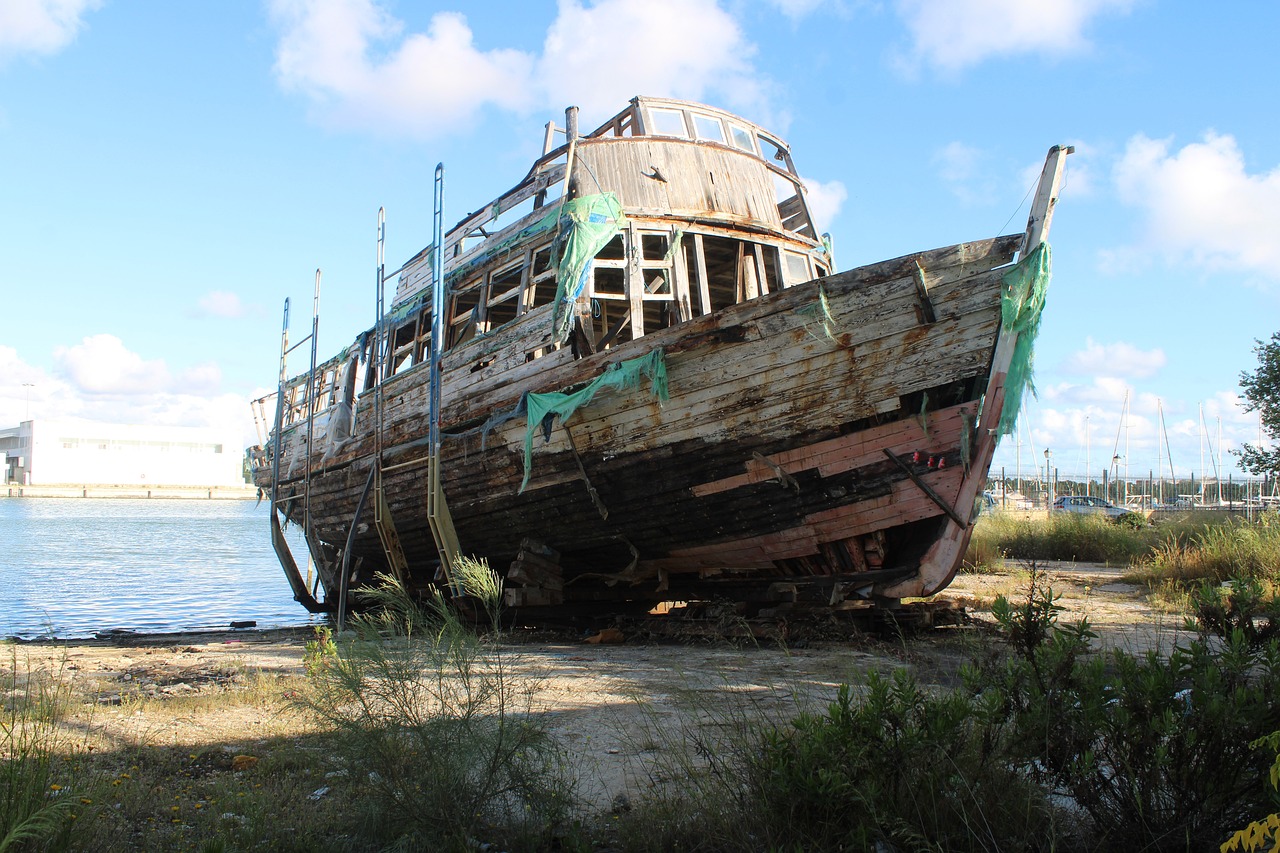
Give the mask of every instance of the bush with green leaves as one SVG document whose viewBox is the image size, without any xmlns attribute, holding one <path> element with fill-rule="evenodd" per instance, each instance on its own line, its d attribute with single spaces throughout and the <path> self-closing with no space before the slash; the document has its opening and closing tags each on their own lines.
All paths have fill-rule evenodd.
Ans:
<svg viewBox="0 0 1280 853">
<path fill-rule="evenodd" d="M 887 678 L 872 672 L 860 697 L 846 685 L 825 714 L 799 716 L 788 730 L 770 730 L 747 768 L 744 815 L 754 824 L 761 849 L 867 850 L 888 849 L 1002 850 L 1051 849 L 1054 832 L 1046 795 L 1004 760 L 1009 729 L 960 692 L 933 693 L 920 686 L 904 669 Z"/>
<path fill-rule="evenodd" d="M 1254 742 L 1250 746 L 1256 749 L 1265 749 L 1276 755 L 1269 772 L 1269 795 L 1273 811 L 1261 818 L 1250 822 L 1244 829 L 1236 831 L 1229 839 L 1220 845 L 1220 853 L 1231 853 L 1236 850 L 1245 853 L 1277 853 L 1280 849 L 1280 730 Z"/>
<path fill-rule="evenodd" d="M 1016 607 L 1002 600 L 992 609 L 1016 654 L 1000 665 L 969 669 L 965 676 L 971 690 L 1008 723 L 1019 751 L 1011 758 L 1040 783 L 1065 795 L 1092 820 L 1098 843 L 1109 849 L 1177 850 L 1208 849 L 1260 808 L 1267 762 L 1248 745 L 1280 725 L 1280 644 L 1253 644 L 1237 629 L 1224 642 L 1202 637 L 1163 656 L 1156 652 L 1094 654 L 1089 650 L 1093 634 L 1086 621 L 1060 626 L 1054 594 L 1034 569 L 1027 600 Z"/>
<path fill-rule="evenodd" d="M 337 646 L 333 638 L 333 632 L 331 628 L 322 625 L 314 627 L 314 638 L 306 642 L 302 661 L 306 674 L 313 677 L 332 663 L 337 654 Z"/>
<path fill-rule="evenodd" d="M 1189 628 L 1199 631 L 1202 635 L 1228 639 L 1238 630 L 1251 646 L 1258 647 L 1280 637 L 1280 596 L 1267 584 L 1255 578 L 1243 576 L 1233 578 L 1227 587 L 1206 583 L 1193 592 L 1190 599 L 1195 618 L 1189 620 Z"/>
<path fill-rule="evenodd" d="M 546 731 L 532 705 L 533 686 L 513 675 L 496 632 L 485 636 L 459 617 L 452 603 L 437 593 L 424 603 L 413 600 L 393 578 L 383 576 L 381 586 L 370 593 L 372 610 L 351 620 L 351 632 L 340 637 L 331 663 L 314 671 L 309 706 L 340 734 L 338 741 L 351 786 L 346 795 L 366 816 L 364 835 L 404 849 L 472 849 L 478 841 L 500 843 L 521 849 L 541 849 L 567 821 L 573 800 L 561 752 Z M 455 562 L 453 574 L 459 591 L 491 615 L 496 629 L 502 585 L 485 563 L 465 559 Z"/>
</svg>

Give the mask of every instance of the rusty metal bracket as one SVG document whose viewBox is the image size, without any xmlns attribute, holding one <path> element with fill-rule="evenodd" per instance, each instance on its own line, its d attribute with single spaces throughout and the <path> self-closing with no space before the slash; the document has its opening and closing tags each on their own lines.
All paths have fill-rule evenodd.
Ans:
<svg viewBox="0 0 1280 853">
<path fill-rule="evenodd" d="M 962 527 L 968 527 L 968 522 L 960 516 L 956 510 L 931 487 L 921 479 L 917 473 L 885 447 L 882 452 L 891 460 L 908 476 L 915 485 L 953 520 Z"/>
</svg>

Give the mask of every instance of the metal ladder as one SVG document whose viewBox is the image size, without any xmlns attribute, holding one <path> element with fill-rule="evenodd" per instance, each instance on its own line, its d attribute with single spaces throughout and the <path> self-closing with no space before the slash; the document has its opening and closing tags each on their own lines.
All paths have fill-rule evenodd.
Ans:
<svg viewBox="0 0 1280 853">
<path fill-rule="evenodd" d="M 271 503 L 271 527 L 273 548 L 281 564 L 296 600 L 312 613 L 327 611 L 331 609 L 326 603 L 319 602 L 303 578 L 285 538 L 281 521 L 280 478 L 280 465 L 283 443 L 284 414 L 286 405 L 287 363 L 288 353 L 305 343 L 311 342 L 311 363 L 307 386 L 307 462 L 304 477 L 304 503 L 303 524 L 304 536 L 313 561 L 319 568 L 326 565 L 322 549 L 312 530 L 310 515 L 311 460 L 315 407 L 314 383 L 316 367 L 319 300 L 321 272 L 317 269 L 313 302 L 312 332 L 291 347 L 289 343 L 290 299 L 284 300 L 279 377 L 272 458 Z"/>
<path fill-rule="evenodd" d="M 427 488 L 426 502 L 428 520 L 440 559 L 443 579 L 456 596 L 463 591 L 454 583 L 454 563 L 460 556 L 460 545 L 444 495 L 440 470 L 441 372 L 444 327 L 443 220 L 444 168 L 441 163 L 436 166 L 434 180 L 432 275 L 432 328 L 431 343 Z"/>
</svg>

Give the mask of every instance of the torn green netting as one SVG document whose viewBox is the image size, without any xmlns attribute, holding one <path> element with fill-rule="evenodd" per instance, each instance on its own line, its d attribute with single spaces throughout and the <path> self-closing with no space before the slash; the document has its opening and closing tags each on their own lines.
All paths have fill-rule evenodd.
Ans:
<svg viewBox="0 0 1280 853">
<path fill-rule="evenodd" d="M 807 332 L 814 337 L 819 339 L 823 337 L 834 343 L 836 339 L 834 334 L 835 328 L 835 323 L 825 291 L 824 286 L 820 284 L 818 288 L 818 299 L 813 303 L 804 305 L 796 309 L 795 313 L 805 318 L 802 322 Z M 814 327 L 821 328 L 822 336 L 814 332 Z"/>
<path fill-rule="evenodd" d="M 664 353 L 661 349 L 656 349 L 644 356 L 609 365 L 602 374 L 582 388 L 572 393 L 528 393 L 523 401 L 527 411 L 527 423 L 524 451 L 524 476 L 520 489 L 521 494 L 529 482 L 534 434 L 540 427 L 548 437 L 555 417 L 565 421 L 580 408 L 588 404 L 600 389 L 632 390 L 640 387 L 642 377 L 649 377 L 649 394 L 660 400 L 668 399 L 667 374 Z"/>
<path fill-rule="evenodd" d="M 998 436 L 1013 433 L 1024 394 L 1027 389 L 1036 394 L 1032 379 L 1034 342 L 1037 337 L 1051 275 L 1051 252 L 1048 242 L 1042 242 L 1002 278 L 1001 311 L 1002 331 L 1016 333 L 1018 336 L 1005 381 L 1005 394 L 998 429 Z"/>
<path fill-rule="evenodd" d="M 557 275 L 557 290 L 553 321 L 553 335 L 556 342 L 567 341 L 573 326 L 574 308 L 577 298 L 584 292 L 594 256 L 622 230 L 625 220 L 618 197 L 614 192 L 584 196 L 564 202 L 559 217 L 559 232 L 555 241 L 562 247 Z"/>
</svg>

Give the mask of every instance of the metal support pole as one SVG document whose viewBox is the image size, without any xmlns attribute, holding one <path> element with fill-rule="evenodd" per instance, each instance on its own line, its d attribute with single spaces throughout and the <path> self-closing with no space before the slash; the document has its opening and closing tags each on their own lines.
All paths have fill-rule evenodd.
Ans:
<svg viewBox="0 0 1280 853">
<path fill-rule="evenodd" d="M 439 556 L 443 580 L 456 596 L 463 591 L 452 582 L 453 561 L 460 556 L 460 544 L 445 500 L 440 469 L 441 426 L 442 412 L 441 390 L 442 382 L 441 373 L 444 345 L 445 287 L 443 245 L 444 168 L 442 162 L 436 166 L 434 181 L 432 270 L 432 321 L 429 404 L 427 516 Z"/>
</svg>

